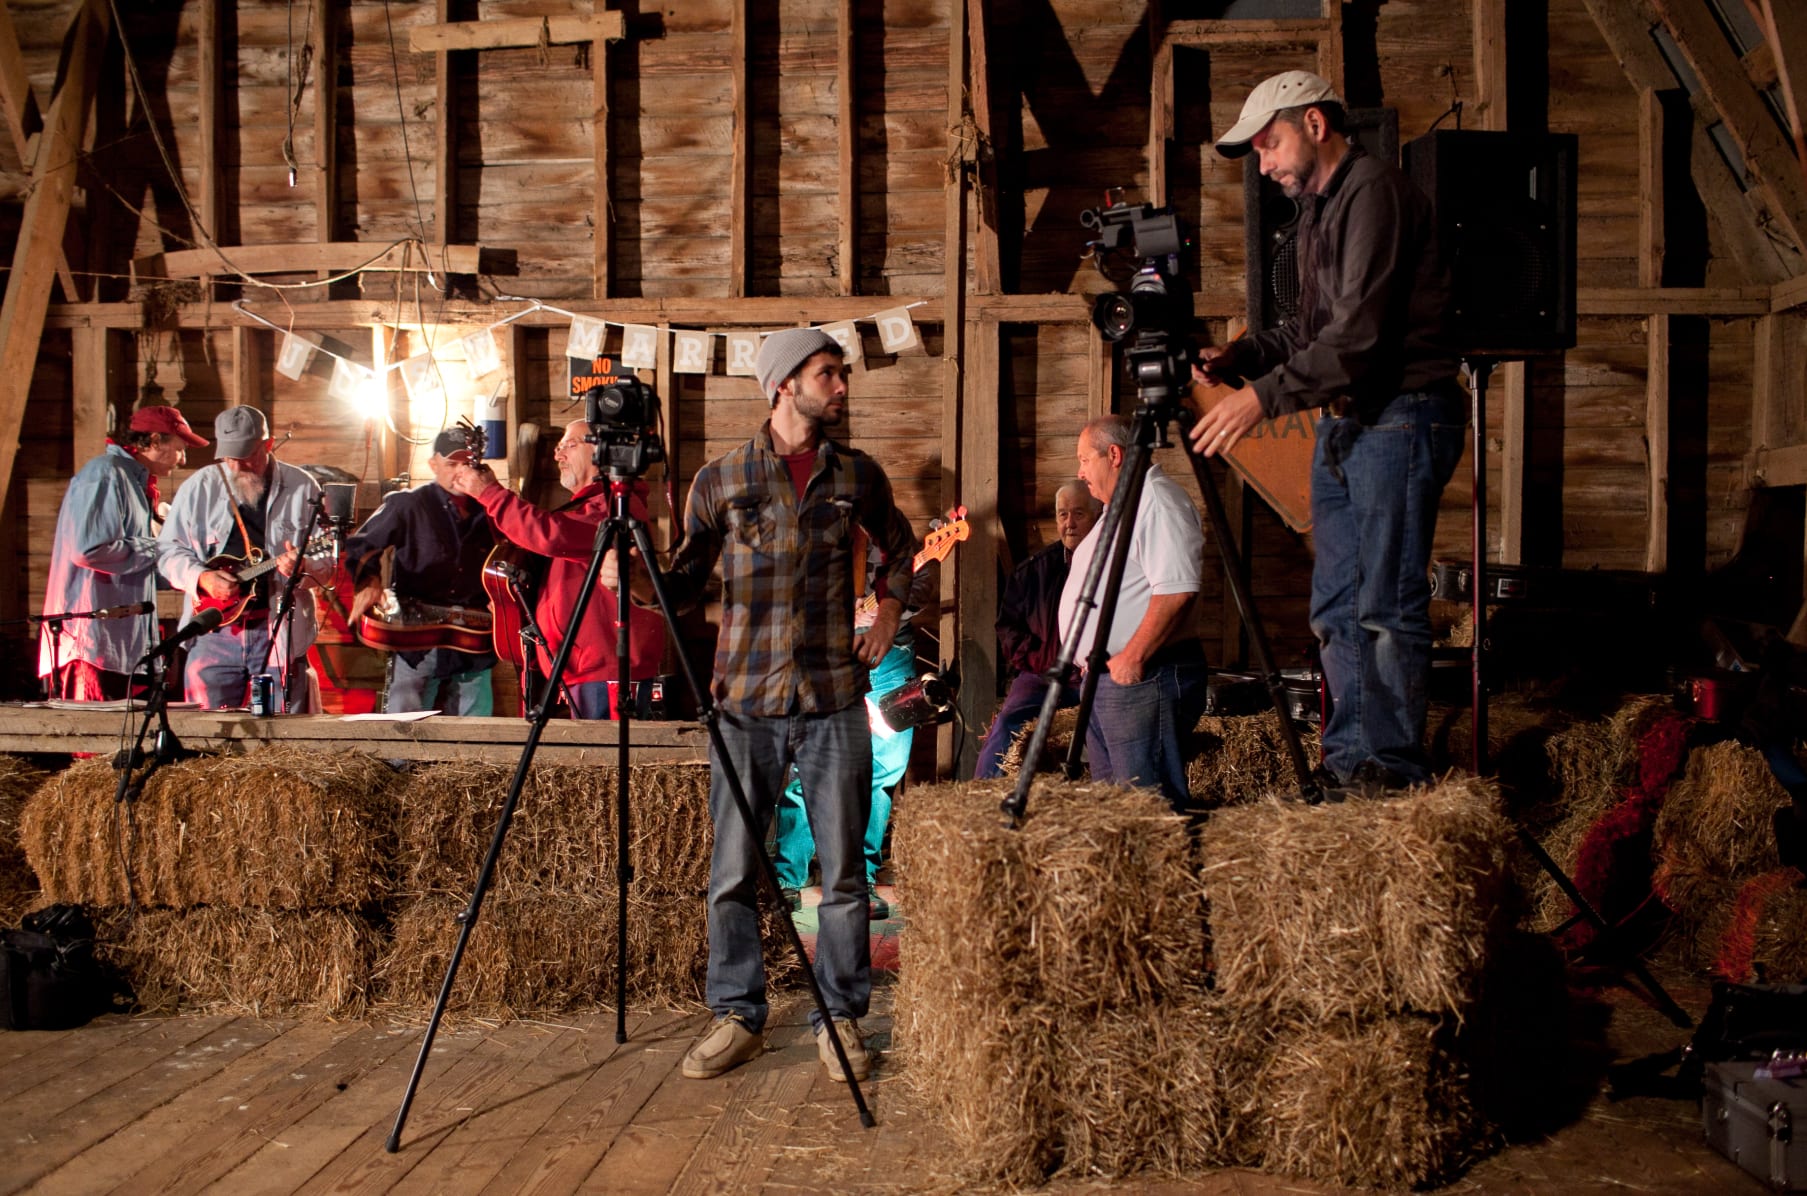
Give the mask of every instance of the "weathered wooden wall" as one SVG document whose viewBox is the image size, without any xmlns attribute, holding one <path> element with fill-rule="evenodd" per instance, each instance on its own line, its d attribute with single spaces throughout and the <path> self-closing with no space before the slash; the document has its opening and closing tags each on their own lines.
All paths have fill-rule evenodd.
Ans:
<svg viewBox="0 0 1807 1196">
<path fill-rule="evenodd" d="M 1570 353 L 1496 371 L 1486 431 L 1491 553 L 1497 558 L 1583 567 L 1644 568 L 1661 540 L 1669 568 L 1708 569 L 1734 552 L 1754 470 L 1797 485 L 1807 472 L 1783 451 L 1804 439 L 1801 298 L 1751 267 L 1748 221 L 1693 194 L 1686 131 L 1670 130 L 1665 223 L 1651 231 L 1647 81 L 1601 29 L 1598 0 L 1444 3 L 1420 0 L 1342 6 L 1288 24 L 1211 22 L 1207 4 L 1162 3 L 1152 33 L 1148 5 L 1101 0 L 697 0 L 627 13 L 623 40 L 416 53 L 409 38 L 439 23 L 587 13 L 556 0 L 358 0 L 318 5 L 316 27 L 282 0 L 193 0 L 121 10 L 148 104 L 139 103 L 112 43 L 77 209 L 79 302 L 52 304 L 0 534 L 21 566 L 0 597 L 0 616 L 37 608 L 50 529 L 66 478 L 143 392 L 177 400 L 199 429 L 226 403 L 255 402 L 290 439 L 282 456 L 352 470 L 373 502 L 382 478 L 425 475 L 421 440 L 473 402 L 467 385 L 442 409 L 415 408 L 392 386 L 393 434 L 326 395 L 327 359 L 297 383 L 274 374 L 278 335 L 230 310 L 239 295 L 270 323 L 325 334 L 328 348 L 365 364 L 389 361 L 521 311 L 524 295 L 613 321 L 730 331 L 858 317 L 919 298 L 923 352 L 869 360 L 856 371 L 849 438 L 884 461 L 917 527 L 955 501 L 967 501 L 983 534 L 956 559 L 985 575 L 968 593 L 966 644 L 989 639 L 979 606 L 999 565 L 1050 540 L 1053 489 L 1072 475 L 1077 428 L 1110 405 L 1109 371 L 1077 297 L 1112 286 L 1083 260 L 1080 216 L 1111 188 L 1173 204 L 1196 230 L 1185 264 L 1208 336 L 1225 337 L 1244 303 L 1242 168 L 1208 149 L 1254 83 L 1276 70 L 1305 66 L 1337 76 L 1352 106 L 1395 108 L 1402 142 L 1427 131 L 1460 98 L 1467 127 L 1536 127 L 1580 136 L 1580 337 Z M 166 175 L 154 126 L 191 197 L 212 190 L 213 236 L 225 247 L 325 241 L 483 245 L 480 277 L 378 272 L 309 290 L 130 281 L 132 257 L 187 248 L 201 233 Z M 1303 657 L 1310 547 L 1233 481 L 1225 489 L 1282 662 Z M 662 370 L 678 499 L 703 460 L 748 434 L 764 413 L 748 379 Z M 540 498 L 552 498 L 550 447 L 575 410 L 564 397 L 565 321 L 540 312 L 503 334 L 515 421 L 540 423 Z M 48 101 L 72 2 L 9 5 L 39 104 Z M 1470 486 L 1465 460 L 1445 498 L 1438 555 L 1468 556 Z M 1225 588 L 1213 572 L 1200 622 L 1219 659 L 1238 644 Z M 0 237 L 15 237 L 24 163 L 0 135 Z M 319 278 L 304 255 L 276 283 Z M 1668 403 L 1653 423 L 1653 362 Z M 209 95 L 214 44 L 222 83 Z"/>
</svg>

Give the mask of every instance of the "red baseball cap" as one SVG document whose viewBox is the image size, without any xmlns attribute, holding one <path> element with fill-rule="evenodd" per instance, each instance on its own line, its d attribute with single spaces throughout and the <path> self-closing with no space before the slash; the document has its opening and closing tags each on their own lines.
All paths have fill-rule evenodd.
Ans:
<svg viewBox="0 0 1807 1196">
<path fill-rule="evenodd" d="M 201 447 L 209 443 L 206 439 L 195 433 L 177 409 L 172 406 L 159 404 L 142 407 L 133 412 L 129 426 L 132 431 L 173 434 L 192 446 Z"/>
</svg>

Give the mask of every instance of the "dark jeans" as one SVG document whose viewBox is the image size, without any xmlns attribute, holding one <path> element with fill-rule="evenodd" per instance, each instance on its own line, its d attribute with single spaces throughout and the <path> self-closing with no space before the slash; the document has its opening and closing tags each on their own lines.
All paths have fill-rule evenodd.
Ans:
<svg viewBox="0 0 1807 1196">
<path fill-rule="evenodd" d="M 1190 800 L 1184 745 L 1203 713 L 1207 695 L 1208 668 L 1197 641 L 1190 641 L 1189 650 L 1175 654 L 1171 645 L 1156 656 L 1140 683 L 1120 686 L 1106 673 L 1100 675 L 1085 739 L 1091 779 L 1130 786 L 1159 789 L 1176 811 L 1186 808 Z"/>
<path fill-rule="evenodd" d="M 1015 677 L 978 753 L 974 776 L 975 780 L 1001 777 L 1000 762 L 1019 731 L 1038 717 L 1048 686 L 1041 673 L 1021 672 Z M 1071 686 L 1063 686 L 1058 708 L 1075 707 L 1079 701 L 1079 692 Z"/>
<path fill-rule="evenodd" d="M 1311 481 L 1314 551 L 1310 624 L 1318 640 L 1332 709 L 1322 737 L 1324 765 L 1346 780 L 1361 763 L 1371 761 L 1413 784 L 1429 778 L 1423 745 L 1431 645 L 1429 559 L 1441 494 L 1464 450 L 1468 405 L 1464 395 L 1416 393 L 1395 398 L 1374 424 L 1364 427 L 1350 419 L 1320 418 Z"/>
<path fill-rule="evenodd" d="M 822 884 L 814 971 L 831 1014 L 855 1019 L 866 1015 L 870 992 L 869 926 L 863 840 L 869 817 L 872 738 L 865 701 L 857 701 L 845 709 L 827 714 L 767 718 L 720 713 L 720 735 L 757 823 L 751 835 L 736 807 L 723 764 L 712 742 L 710 803 L 715 836 L 708 896 L 709 951 L 705 1000 L 716 1015 L 739 1014 L 754 1030 L 762 1029 L 768 1014 L 756 900 L 759 847 L 793 763 L 799 771 L 808 822 L 814 833 Z M 819 1022 L 820 1012 L 812 1007 L 811 1022 Z"/>
</svg>

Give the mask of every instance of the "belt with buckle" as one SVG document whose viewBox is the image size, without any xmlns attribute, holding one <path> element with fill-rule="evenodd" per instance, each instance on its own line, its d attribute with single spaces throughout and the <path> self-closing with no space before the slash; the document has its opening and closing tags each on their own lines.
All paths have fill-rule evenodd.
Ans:
<svg viewBox="0 0 1807 1196">
<path fill-rule="evenodd" d="M 1349 418 L 1354 401 L 1348 396 L 1343 396 L 1337 396 L 1320 408 L 1321 414 L 1326 418 Z"/>
</svg>

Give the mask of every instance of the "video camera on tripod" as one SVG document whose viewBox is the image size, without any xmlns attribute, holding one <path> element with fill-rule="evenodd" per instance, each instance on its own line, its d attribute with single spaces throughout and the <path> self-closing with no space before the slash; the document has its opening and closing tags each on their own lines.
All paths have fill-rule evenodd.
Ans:
<svg viewBox="0 0 1807 1196">
<path fill-rule="evenodd" d="M 639 477 L 653 464 L 665 460 L 665 450 L 657 430 L 661 420 L 660 400 L 654 387 L 627 374 L 617 374 L 608 368 L 612 364 L 608 358 L 595 359 L 596 373 L 572 377 L 573 398 L 581 394 L 585 402 L 586 442 L 594 445 L 594 465 L 611 477 Z"/>
<path fill-rule="evenodd" d="M 1179 257 L 1186 244 L 1183 223 L 1171 208 L 1118 202 L 1080 213 L 1081 223 L 1099 234 L 1088 244 L 1099 273 L 1111 278 L 1109 253 L 1125 250 L 1141 260 L 1123 291 L 1100 294 L 1093 305 L 1092 322 L 1110 342 L 1124 342 L 1125 367 L 1143 404 L 1156 407 L 1162 419 L 1179 417 L 1178 400 L 1190 390 L 1192 357 L 1190 337 L 1194 320 L 1193 293 L 1179 273 Z"/>
</svg>

